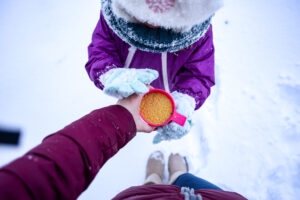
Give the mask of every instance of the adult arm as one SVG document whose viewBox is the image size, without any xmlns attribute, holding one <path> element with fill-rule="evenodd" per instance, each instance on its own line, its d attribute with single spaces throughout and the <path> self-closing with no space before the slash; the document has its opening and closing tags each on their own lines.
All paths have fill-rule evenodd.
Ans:
<svg viewBox="0 0 300 200">
<path fill-rule="evenodd" d="M 119 102 L 120 105 L 111 106 L 96 110 L 67 126 L 61 130 L 45 138 L 41 144 L 31 150 L 23 156 L 0 169 L 0 199 L 76 199 L 88 186 L 94 178 L 97 173 L 107 160 L 115 154 L 136 135 L 136 120 L 131 113 L 136 112 L 135 108 L 127 110 L 122 106 L 125 102 Z"/>
</svg>

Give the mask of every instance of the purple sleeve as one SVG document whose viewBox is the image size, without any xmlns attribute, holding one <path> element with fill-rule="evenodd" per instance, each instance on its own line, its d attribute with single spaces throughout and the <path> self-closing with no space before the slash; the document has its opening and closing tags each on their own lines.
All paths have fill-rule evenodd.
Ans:
<svg viewBox="0 0 300 200">
<path fill-rule="evenodd" d="M 88 61 L 85 66 L 87 72 L 90 78 L 98 88 L 103 89 L 104 86 L 102 84 L 98 79 L 102 74 L 113 68 L 117 67 L 121 67 L 120 54 L 119 56 L 117 45 L 119 45 L 120 41 L 110 28 L 106 22 L 103 15 L 101 13 L 100 18 L 92 35 L 92 41 L 88 48 Z"/>
<path fill-rule="evenodd" d="M 63 129 L 45 138 L 41 144 L 31 150 L 23 156 L 0 169 L 0 199 L 76 199 L 88 186 L 94 178 L 97 173 L 107 160 L 115 154 L 136 135 L 136 129 L 133 117 L 126 109 L 118 105 L 116 105 L 96 110 L 67 126 Z"/>
<path fill-rule="evenodd" d="M 189 58 L 187 63 L 184 64 L 183 68 L 179 71 L 179 75 L 175 78 L 175 87 L 171 90 L 173 91 L 175 90 L 189 95 L 195 98 L 196 104 L 196 108 L 194 109 L 199 109 L 204 102 L 210 94 L 210 88 L 215 84 L 214 69 L 214 47 L 213 42 L 212 27 L 210 27 L 203 38 L 202 38 L 197 42 L 193 44 L 190 48 L 192 48 L 192 52 Z"/>
</svg>

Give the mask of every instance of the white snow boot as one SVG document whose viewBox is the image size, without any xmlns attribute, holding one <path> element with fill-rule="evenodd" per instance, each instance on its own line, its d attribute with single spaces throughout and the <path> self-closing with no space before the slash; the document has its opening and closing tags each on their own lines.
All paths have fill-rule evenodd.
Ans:
<svg viewBox="0 0 300 200">
<path fill-rule="evenodd" d="M 175 154 L 171 154 L 169 157 L 168 165 L 169 177 L 169 184 L 171 184 L 181 175 L 188 172 L 188 164 L 186 158 L 177 153 Z"/>
<path fill-rule="evenodd" d="M 155 184 L 162 184 L 163 182 L 164 168 L 165 164 L 164 157 L 163 153 L 160 151 L 155 151 L 149 156 L 146 169 L 146 177 L 144 183 L 144 185 Z"/>
</svg>

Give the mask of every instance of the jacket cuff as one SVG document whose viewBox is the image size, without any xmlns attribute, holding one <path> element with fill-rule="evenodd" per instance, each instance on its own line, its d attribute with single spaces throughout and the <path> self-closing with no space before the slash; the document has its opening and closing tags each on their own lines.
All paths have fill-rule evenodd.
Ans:
<svg viewBox="0 0 300 200">
<path fill-rule="evenodd" d="M 186 94 L 194 98 L 194 99 L 196 103 L 195 110 L 197 110 L 202 106 L 205 101 L 207 97 L 205 97 L 201 91 L 197 93 L 193 92 L 192 90 L 186 89 L 178 89 L 177 91 L 181 93 Z"/>
<path fill-rule="evenodd" d="M 102 91 L 104 88 L 104 83 L 101 82 L 100 78 L 101 76 L 106 74 L 106 73 L 112 69 L 118 68 L 114 65 L 110 65 L 108 66 L 107 66 L 103 69 L 99 70 L 96 74 L 96 77 L 98 77 L 94 79 L 94 83 L 96 86 L 97 87 L 101 89 Z"/>
</svg>

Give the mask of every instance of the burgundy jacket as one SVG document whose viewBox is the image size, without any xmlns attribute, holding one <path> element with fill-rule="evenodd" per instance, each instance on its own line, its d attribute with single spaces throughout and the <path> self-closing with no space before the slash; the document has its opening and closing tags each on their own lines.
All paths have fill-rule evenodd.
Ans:
<svg viewBox="0 0 300 200">
<path fill-rule="evenodd" d="M 197 109 L 202 105 L 210 93 L 210 88 L 215 84 L 214 69 L 214 50 L 212 28 L 211 26 L 203 37 L 189 47 L 173 53 L 165 52 L 165 56 L 160 53 L 155 53 L 143 51 L 137 49 L 133 55 L 132 59 L 127 67 L 140 69 L 143 68 L 149 68 L 157 70 L 159 74 L 159 77 L 151 83 L 152 87 L 163 89 L 170 92 L 177 91 L 194 97 Z M 101 89 L 104 87 L 98 79 L 104 73 L 113 68 L 126 66 L 126 61 L 129 54 L 130 45 L 116 35 L 106 22 L 102 13 L 92 36 L 92 41 L 88 48 L 89 59 L 85 67 L 91 80 Z"/>
<path fill-rule="evenodd" d="M 134 120 L 131 114 L 124 107 L 115 105 L 96 110 L 69 125 L 57 132 L 46 137 L 41 144 L 31 150 L 21 157 L 15 160 L 7 165 L 0 168 L 0 199 L 7 200 L 11 199 L 22 200 L 33 199 L 44 200 L 65 199 L 63 200 L 76 199 L 87 188 L 103 165 L 108 160 L 132 139 L 136 134 L 136 128 Z M 169 199 L 164 196 L 175 197 L 171 199 L 184 199 L 180 192 L 180 188 L 175 186 L 159 185 L 147 186 L 132 187 L 120 193 L 115 199 L 159 199 Z M 243 199 L 239 194 L 229 192 L 206 190 L 198 190 L 204 199 L 221 199 L 216 197 L 222 196 L 222 199 Z"/>
</svg>

